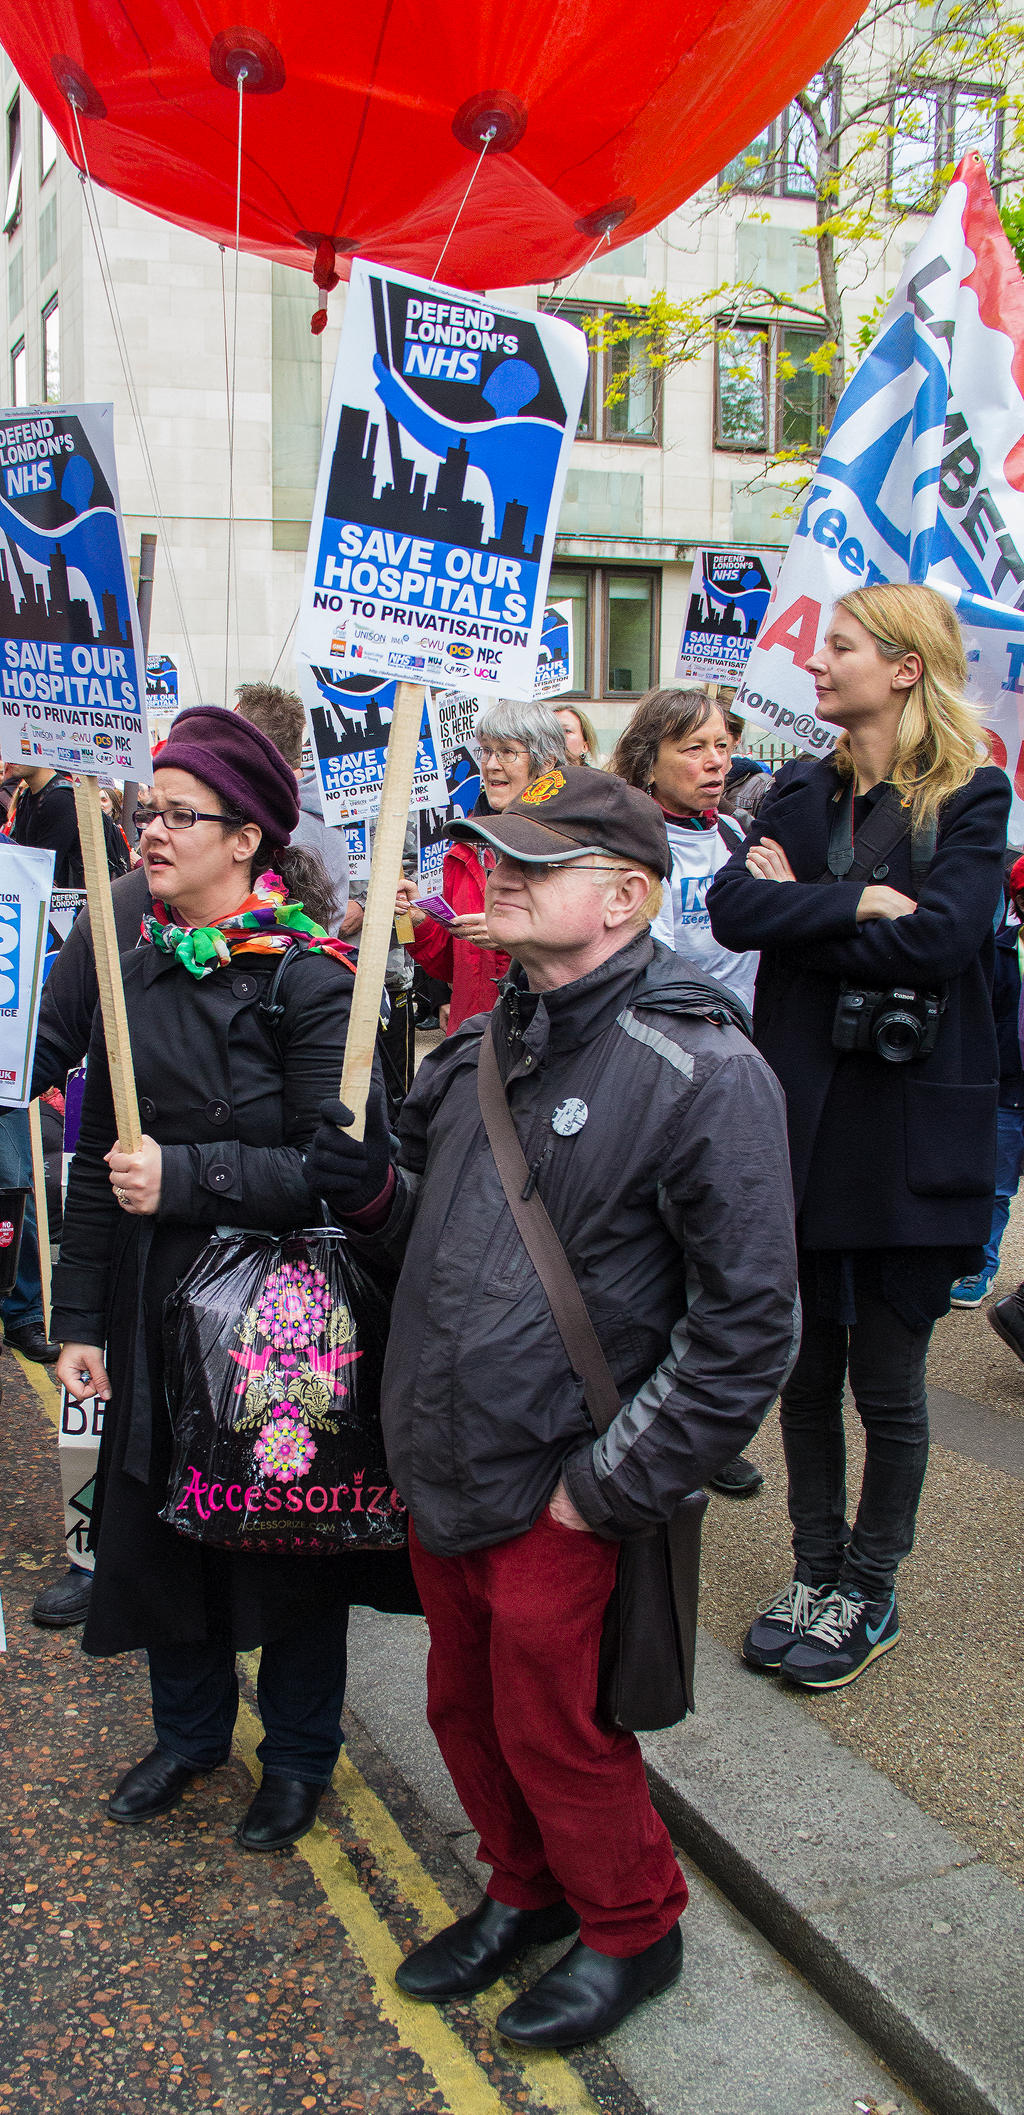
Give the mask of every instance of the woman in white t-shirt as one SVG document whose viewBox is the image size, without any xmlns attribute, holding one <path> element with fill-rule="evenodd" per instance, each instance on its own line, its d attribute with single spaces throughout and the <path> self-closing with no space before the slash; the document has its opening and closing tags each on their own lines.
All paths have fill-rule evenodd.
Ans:
<svg viewBox="0 0 1024 2115">
<path fill-rule="evenodd" d="M 665 885 L 662 911 L 652 927 L 652 935 L 726 986 L 750 1012 L 759 957 L 756 952 L 735 953 L 720 946 L 713 934 L 704 902 L 713 877 L 745 839 L 738 821 L 718 814 L 731 754 L 723 713 L 702 685 L 681 690 L 653 689 L 640 700 L 616 747 L 608 769 L 655 799 L 664 812 L 674 867 Z M 763 1485 L 762 1471 L 742 1454 L 710 1480 L 716 1490 L 733 1497 L 751 1496 Z"/>
</svg>

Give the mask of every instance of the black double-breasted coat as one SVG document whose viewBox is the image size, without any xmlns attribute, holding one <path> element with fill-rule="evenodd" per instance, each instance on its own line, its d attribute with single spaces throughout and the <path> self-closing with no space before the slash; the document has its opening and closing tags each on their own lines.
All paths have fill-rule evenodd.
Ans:
<svg viewBox="0 0 1024 2115">
<path fill-rule="evenodd" d="M 919 884 L 913 877 L 909 833 L 889 852 L 874 878 L 918 901 L 913 915 L 856 923 L 863 879 L 833 880 L 827 869 L 830 830 L 843 782 L 832 760 L 802 758 L 784 766 L 758 814 L 750 843 L 769 836 L 784 846 L 797 880 L 781 884 L 748 872 L 746 845 L 720 870 L 706 902 L 715 936 L 727 947 L 761 949 L 753 1015 L 755 1042 L 784 1085 L 799 1236 L 806 1247 L 833 1250 L 954 1247 L 987 1241 L 994 1185 L 998 1058 L 991 1002 L 994 915 L 999 902 L 1011 789 L 1003 771 L 983 766 L 941 809 L 934 858 Z M 936 1047 L 930 1056 L 910 1063 L 889 1064 L 871 1052 L 841 1053 L 831 1042 L 837 1000 L 843 981 L 870 989 L 947 990 Z M 883 791 L 880 786 L 854 805 L 857 828 Z"/>
<path fill-rule="evenodd" d="M 94 1654 L 221 1637 L 242 1648 L 282 1638 L 333 1603 L 341 1621 L 349 1600 L 395 1609 L 418 1607 L 404 1553 L 304 1557 L 216 1551 L 186 1540 L 157 1518 L 166 1493 L 173 1444 L 161 1377 L 163 1303 L 218 1225 L 289 1230 L 320 1221 L 320 1205 L 307 1188 L 302 1153 L 316 1127 L 321 1099 L 337 1095 L 352 986 L 351 971 L 331 956 L 305 951 L 289 965 L 279 991 L 285 1014 L 276 1026 L 262 1004 L 281 957 L 243 955 L 198 981 L 173 958 L 148 945 L 121 957 L 142 1127 L 163 1149 L 160 1206 L 154 1217 L 125 1214 L 114 1199 L 103 1156 L 114 1141 L 116 1129 L 101 1021 L 94 1022 L 80 1140 L 71 1171 L 60 1260 L 54 1275 L 54 1334 L 62 1340 L 105 1345 L 112 1395 L 104 1420 L 93 1527 L 96 1571 L 83 1645 Z"/>
</svg>

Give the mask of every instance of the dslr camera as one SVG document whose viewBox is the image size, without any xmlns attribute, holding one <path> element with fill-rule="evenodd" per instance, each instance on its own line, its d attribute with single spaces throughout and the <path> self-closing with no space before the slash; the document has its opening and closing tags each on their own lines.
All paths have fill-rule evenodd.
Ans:
<svg viewBox="0 0 1024 2115">
<path fill-rule="evenodd" d="M 834 1019 L 831 1038 L 833 1046 L 842 1051 L 870 1051 L 888 1063 L 904 1063 L 927 1057 L 935 1048 L 941 1016 L 946 1006 L 946 992 L 920 992 L 906 988 L 894 988 L 886 991 L 870 990 L 844 984 L 841 988 Z"/>
</svg>

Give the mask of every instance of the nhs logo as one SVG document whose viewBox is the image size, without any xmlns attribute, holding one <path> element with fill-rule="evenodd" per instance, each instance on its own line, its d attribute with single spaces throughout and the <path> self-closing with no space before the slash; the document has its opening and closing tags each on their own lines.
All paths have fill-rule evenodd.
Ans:
<svg viewBox="0 0 1024 2115">
<path fill-rule="evenodd" d="M 466 383 L 480 383 L 482 356 L 480 350 L 460 350 L 441 345 L 425 345 L 407 340 L 404 346 L 403 373 Z"/>
<path fill-rule="evenodd" d="M 17 1008 L 20 982 L 21 905 L 19 901 L 8 899 L 0 902 L 0 1009 L 13 1009 Z"/>
</svg>

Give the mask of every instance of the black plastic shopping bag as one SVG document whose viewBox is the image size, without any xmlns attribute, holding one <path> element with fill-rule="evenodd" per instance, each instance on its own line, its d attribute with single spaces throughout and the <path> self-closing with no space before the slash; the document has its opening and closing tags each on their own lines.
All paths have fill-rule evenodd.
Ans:
<svg viewBox="0 0 1024 2115">
<path fill-rule="evenodd" d="M 161 1518 L 180 1533 L 205 1544 L 246 1551 L 313 1554 L 399 1547 L 405 1540 L 404 1508 L 387 1475 L 379 1418 L 379 1391 L 388 1320 L 387 1303 L 337 1231 L 315 1229 L 285 1236 L 247 1232 L 214 1236 L 166 1303 L 164 1313 L 165 1373 L 176 1450 Z"/>
</svg>

